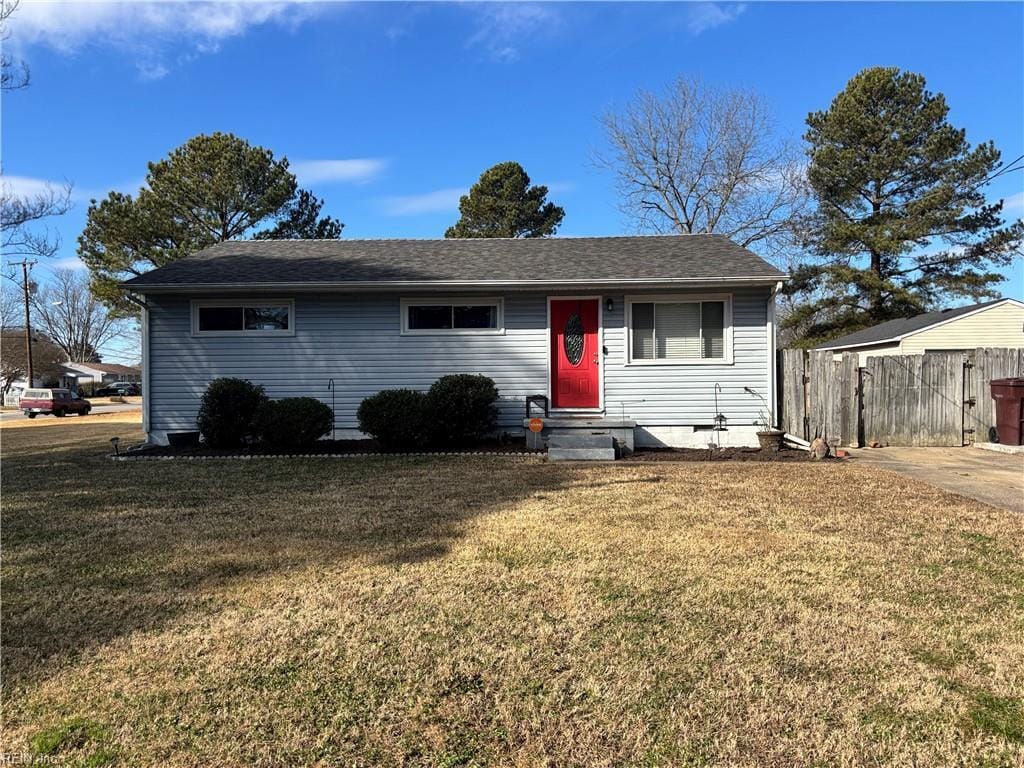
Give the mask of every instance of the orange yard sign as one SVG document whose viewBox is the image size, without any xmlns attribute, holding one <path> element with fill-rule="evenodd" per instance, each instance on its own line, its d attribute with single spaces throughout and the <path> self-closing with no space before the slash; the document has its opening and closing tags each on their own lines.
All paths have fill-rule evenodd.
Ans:
<svg viewBox="0 0 1024 768">
<path fill-rule="evenodd" d="M 529 422 L 529 429 L 531 432 L 538 433 L 542 431 L 544 424 L 542 419 L 538 418 L 532 418 Z"/>
</svg>

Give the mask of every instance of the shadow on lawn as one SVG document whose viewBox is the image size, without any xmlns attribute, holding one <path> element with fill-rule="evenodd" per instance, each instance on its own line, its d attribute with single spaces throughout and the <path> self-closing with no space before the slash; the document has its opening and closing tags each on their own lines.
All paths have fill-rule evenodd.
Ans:
<svg viewBox="0 0 1024 768">
<path fill-rule="evenodd" d="M 553 491 L 568 484 L 572 471 L 530 461 L 460 458 L 116 463 L 108 460 L 110 427 L 78 427 L 73 434 L 4 434 L 4 555 L 3 676 L 14 683 L 46 674 L 53 663 L 139 630 L 157 629 L 185 614 L 209 615 L 234 598 L 229 589 L 246 580 L 312 566 L 334 568 L 351 562 L 400 568 L 445 556 L 470 519 L 499 511 L 535 494 Z"/>
</svg>

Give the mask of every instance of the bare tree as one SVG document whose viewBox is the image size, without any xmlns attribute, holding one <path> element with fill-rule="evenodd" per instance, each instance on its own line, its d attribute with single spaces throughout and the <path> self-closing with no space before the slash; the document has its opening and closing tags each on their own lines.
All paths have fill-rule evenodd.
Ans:
<svg viewBox="0 0 1024 768">
<path fill-rule="evenodd" d="M 91 294 L 87 273 L 71 270 L 56 270 L 51 280 L 33 295 L 32 302 L 35 319 L 34 324 L 60 347 L 72 362 L 96 362 L 99 358 L 100 350 L 114 340 L 129 337 L 131 322 L 112 317 L 106 307 Z"/>
<path fill-rule="evenodd" d="M 71 207 L 71 184 L 56 185 L 47 183 L 31 191 L 18 191 L 7 178 L 3 178 L 0 184 L 0 249 L 6 257 L 50 257 L 60 248 L 60 239 L 57 233 L 38 225 L 42 220 L 66 213 Z M 28 66 L 5 51 L 0 53 L 0 91 L 5 92 L 27 87 L 30 81 Z M 8 20 L 17 9 L 20 0 L 0 0 L 0 44 L 9 38 Z"/>
<path fill-rule="evenodd" d="M 4 330 L 0 335 L 0 388 L 5 396 L 15 382 L 26 379 L 28 370 L 28 360 L 23 338 L 23 329 L 13 330 Z M 61 363 L 66 360 L 66 355 L 60 347 L 41 334 L 34 332 L 32 344 L 34 363 L 34 379 L 41 379 L 45 381 L 53 381 L 58 379 L 62 372 Z"/>
<path fill-rule="evenodd" d="M 13 285 L 0 281 L 0 331 L 6 331 L 20 326 L 23 315 L 21 291 L 16 291 Z"/>
<path fill-rule="evenodd" d="M 777 256 L 784 243 L 788 244 L 808 201 L 802 158 L 794 147 L 775 137 L 773 123 L 765 103 L 755 92 L 713 88 L 693 78 L 680 78 L 661 95 L 640 91 L 622 112 L 608 111 L 601 119 L 611 149 L 597 155 L 597 164 L 616 173 L 623 211 L 637 222 L 640 231 L 725 234 L 745 247 L 757 245 L 765 255 Z"/>
<path fill-rule="evenodd" d="M 1 51 L 0 56 L 0 91 L 9 91 L 27 87 L 30 81 L 30 72 L 26 63 L 22 60 L 15 60 L 7 51 Z M 19 4 L 19 0 L 0 0 L 0 44 L 9 39 L 10 35 L 7 25 L 7 20 L 15 11 Z"/>
<path fill-rule="evenodd" d="M 46 184 L 34 192 L 19 194 L 8 180 L 4 178 L 0 180 L 0 248 L 7 257 L 17 256 L 50 257 L 56 253 L 61 243 L 59 234 L 44 226 L 39 230 L 38 225 L 42 220 L 64 214 L 72 208 L 71 196 L 72 186 L 69 182 L 61 186 Z"/>
</svg>

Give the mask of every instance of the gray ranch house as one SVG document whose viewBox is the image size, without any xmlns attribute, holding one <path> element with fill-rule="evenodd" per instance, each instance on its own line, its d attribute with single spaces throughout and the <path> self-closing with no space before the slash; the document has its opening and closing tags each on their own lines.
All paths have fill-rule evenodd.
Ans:
<svg viewBox="0 0 1024 768">
<path fill-rule="evenodd" d="M 628 430 L 638 446 L 757 445 L 757 426 L 775 401 L 775 296 L 786 276 L 750 251 L 717 234 L 659 236 L 502 239 L 278 241 L 229 241 L 129 280 L 121 286 L 143 307 L 144 429 L 151 443 L 166 444 L 170 432 L 195 430 L 200 397 L 212 379 L 231 375 L 263 384 L 271 397 L 313 396 L 335 406 L 337 437 L 360 437 L 355 413 L 363 398 L 387 388 L 427 389 L 440 375 L 477 372 L 492 377 L 500 390 L 500 429 L 522 435 L 529 396 L 544 395 L 550 408 L 544 426 L 563 424 Z"/>
</svg>

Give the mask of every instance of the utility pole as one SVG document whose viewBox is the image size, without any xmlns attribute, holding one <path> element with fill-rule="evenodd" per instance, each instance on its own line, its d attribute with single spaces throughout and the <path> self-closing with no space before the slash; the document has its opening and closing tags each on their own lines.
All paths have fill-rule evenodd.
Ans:
<svg viewBox="0 0 1024 768">
<path fill-rule="evenodd" d="M 33 380 L 34 370 L 31 337 L 30 314 L 30 295 L 28 273 L 30 268 L 36 264 L 36 260 L 24 260 L 12 264 L 15 266 L 21 266 L 23 275 L 22 285 L 24 301 L 25 329 L 25 337 L 27 368 L 27 388 L 32 388 L 34 385 Z"/>
</svg>

